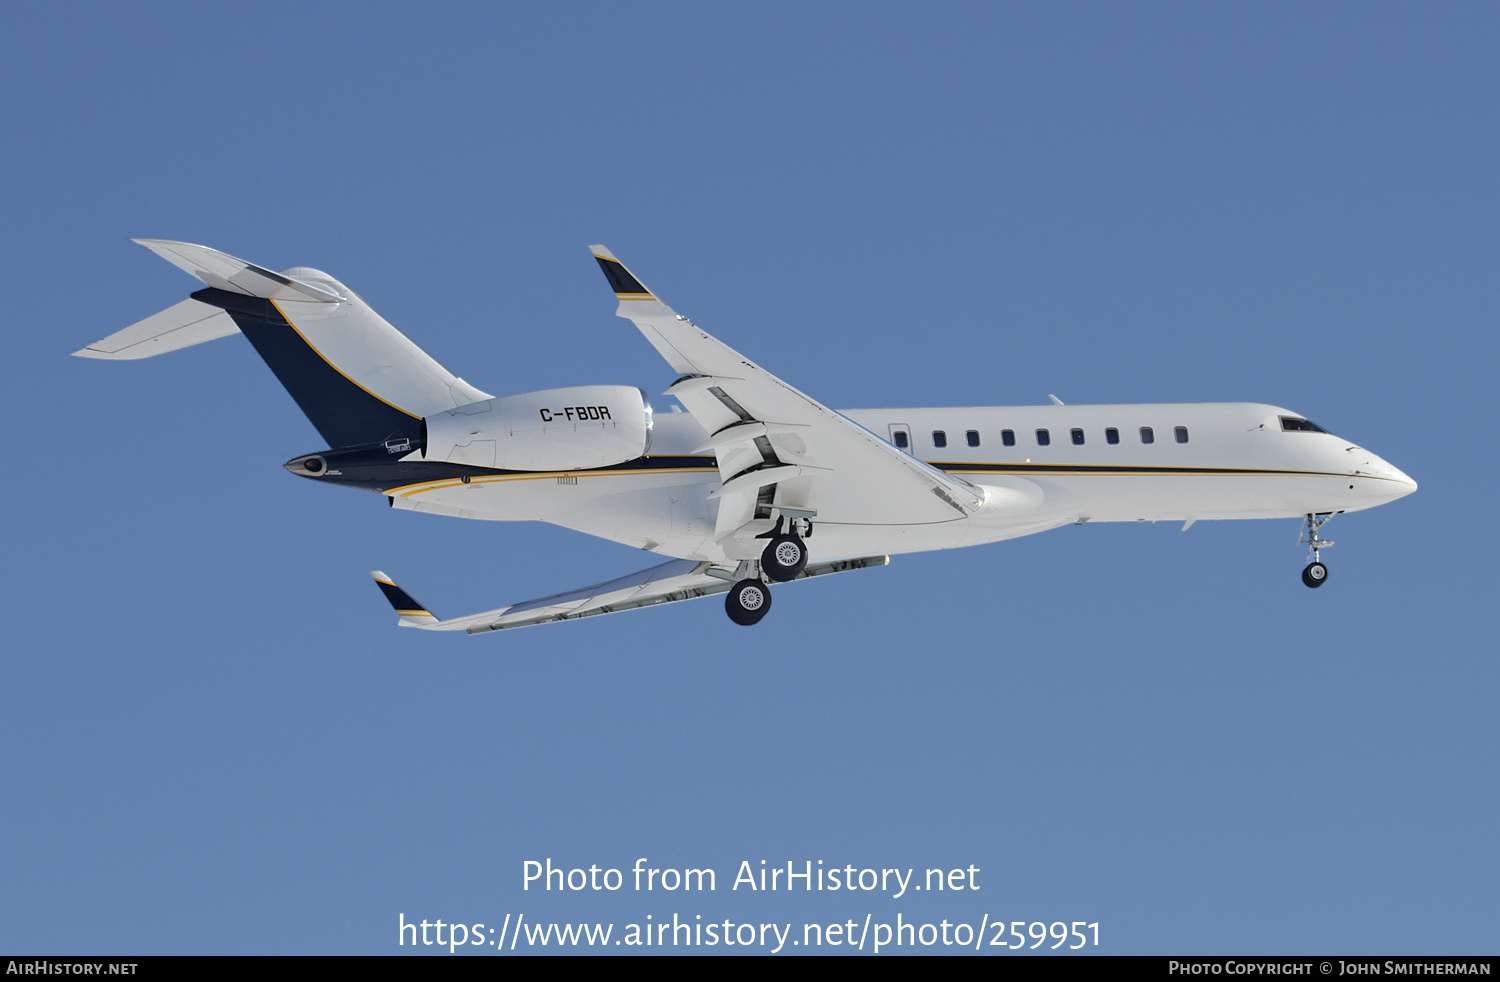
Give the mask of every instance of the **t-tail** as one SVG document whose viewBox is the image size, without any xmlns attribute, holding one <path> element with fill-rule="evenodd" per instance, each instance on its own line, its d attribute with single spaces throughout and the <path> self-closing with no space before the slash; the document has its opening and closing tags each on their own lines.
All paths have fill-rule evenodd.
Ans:
<svg viewBox="0 0 1500 982">
<path fill-rule="evenodd" d="M 492 398 L 453 375 L 382 318 L 352 290 L 322 271 L 300 267 L 275 272 L 199 245 L 161 240 L 137 239 L 140 244 L 200 280 L 206 286 L 186 300 L 76 352 L 77 356 L 117 360 L 149 357 L 237 333 L 244 334 L 331 448 L 384 444 L 391 453 L 421 448 L 424 417 Z"/>
</svg>

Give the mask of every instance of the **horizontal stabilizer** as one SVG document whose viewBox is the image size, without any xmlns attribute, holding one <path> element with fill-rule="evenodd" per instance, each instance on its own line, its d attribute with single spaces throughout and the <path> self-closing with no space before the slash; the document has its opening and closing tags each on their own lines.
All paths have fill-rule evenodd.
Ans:
<svg viewBox="0 0 1500 982">
<path fill-rule="evenodd" d="M 128 360 L 150 357 L 238 333 L 239 329 L 225 309 L 188 299 L 96 342 L 72 354 L 76 356 L 99 359 Z"/>
<path fill-rule="evenodd" d="M 736 575 L 709 562 L 676 559 L 642 571 L 599 584 L 477 614 L 440 621 L 425 619 L 432 616 L 382 573 L 372 574 L 402 616 L 400 624 L 432 630 L 452 631 L 463 630 L 475 634 L 588 617 L 725 593 L 730 589 Z M 808 564 L 793 582 L 816 576 L 887 564 L 889 556 L 875 556 Z M 414 612 L 423 619 L 408 618 Z"/>
<path fill-rule="evenodd" d="M 288 297 L 306 301 L 336 303 L 344 299 L 328 287 L 278 273 L 200 245 L 165 240 L 135 239 L 136 243 L 150 250 L 211 287 L 248 296 L 269 299 Z"/>
<path fill-rule="evenodd" d="M 382 571 L 372 571 L 371 575 L 383 594 L 399 615 L 399 625 L 410 627 L 427 627 L 437 623 L 437 618 L 423 607 L 413 598 L 398 586 Z"/>
</svg>

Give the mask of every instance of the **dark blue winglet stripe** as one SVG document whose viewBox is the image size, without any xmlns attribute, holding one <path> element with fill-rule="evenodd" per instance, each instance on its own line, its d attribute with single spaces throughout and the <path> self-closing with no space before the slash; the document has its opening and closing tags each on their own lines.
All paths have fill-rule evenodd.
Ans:
<svg viewBox="0 0 1500 982">
<path fill-rule="evenodd" d="M 397 611 L 424 611 L 427 610 L 403 590 L 394 584 L 376 580 L 375 582 L 387 599 Z"/>
<path fill-rule="evenodd" d="M 626 270 L 624 266 L 616 260 L 595 256 L 613 291 L 619 294 L 648 294 L 647 289 Z"/>
</svg>

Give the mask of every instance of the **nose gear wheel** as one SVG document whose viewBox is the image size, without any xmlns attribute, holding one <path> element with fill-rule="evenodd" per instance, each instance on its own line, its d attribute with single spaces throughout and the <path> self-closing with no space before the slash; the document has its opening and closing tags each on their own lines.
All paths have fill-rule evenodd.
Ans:
<svg viewBox="0 0 1500 982">
<path fill-rule="evenodd" d="M 1321 539 L 1319 535 L 1321 529 L 1336 513 L 1308 514 L 1304 517 L 1301 536 L 1298 543 L 1308 545 L 1309 563 L 1302 572 L 1302 582 L 1310 588 L 1320 587 L 1328 578 L 1328 569 L 1320 560 L 1320 550 L 1334 545 L 1334 541 Z"/>
</svg>

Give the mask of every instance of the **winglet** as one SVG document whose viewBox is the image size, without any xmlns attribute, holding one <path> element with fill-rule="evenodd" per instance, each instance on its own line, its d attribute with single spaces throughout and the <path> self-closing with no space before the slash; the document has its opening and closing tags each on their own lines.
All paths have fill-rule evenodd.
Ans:
<svg viewBox="0 0 1500 982">
<path fill-rule="evenodd" d="M 591 250 L 617 296 L 621 301 L 632 300 L 655 300 L 654 295 L 616 259 L 610 251 L 602 245 L 592 245 Z"/>
<path fill-rule="evenodd" d="M 437 623 L 437 618 L 397 585 L 385 573 L 373 570 L 370 574 L 386 598 L 399 615 L 399 625 L 409 627 L 427 627 Z"/>
</svg>

